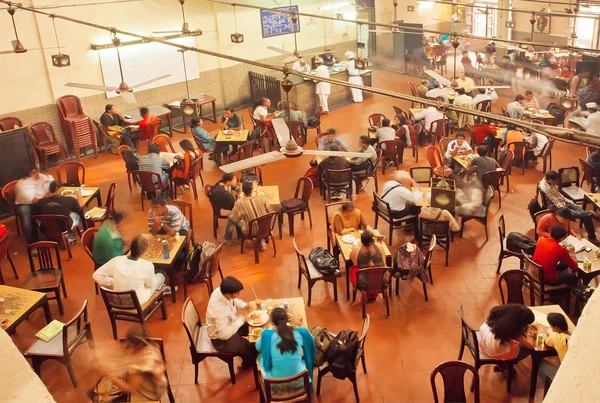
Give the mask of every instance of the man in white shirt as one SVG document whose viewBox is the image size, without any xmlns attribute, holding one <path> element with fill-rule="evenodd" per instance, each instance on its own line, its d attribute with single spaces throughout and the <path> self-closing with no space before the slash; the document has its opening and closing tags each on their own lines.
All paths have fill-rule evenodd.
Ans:
<svg viewBox="0 0 600 403">
<path fill-rule="evenodd" d="M 328 102 L 328 97 L 331 92 L 331 84 L 327 82 L 322 82 L 316 81 L 316 93 L 319 98 L 320 102 L 320 106 L 322 107 L 324 113 L 327 114 L 329 113 Z M 327 67 L 323 65 L 323 61 L 319 56 L 315 60 L 315 64 L 317 67 L 314 71 L 315 77 L 324 78 L 329 78 L 330 76 Z"/>
<path fill-rule="evenodd" d="M 456 89 L 458 96 L 457 95 L 453 102 L 453 105 L 458 106 L 462 105 L 473 104 L 473 98 L 469 95 L 467 95 L 465 89 L 460 87 Z"/>
<path fill-rule="evenodd" d="M 292 64 L 292 69 L 299 72 L 303 72 L 306 73 L 310 72 L 310 67 L 306 61 L 304 60 L 302 55 L 299 55 L 297 61 Z"/>
<path fill-rule="evenodd" d="M 441 97 L 445 103 L 449 102 L 447 94 L 448 94 L 449 89 L 447 88 L 441 88 L 440 84 L 438 81 L 434 81 L 433 86 L 434 88 L 426 92 L 425 95 L 428 98 L 436 98 Z"/>
<path fill-rule="evenodd" d="M 471 93 L 475 86 L 476 85 L 473 79 L 467 76 L 465 72 L 464 71 L 460 73 L 460 77 L 456 80 L 458 86 L 464 88 L 465 92 L 467 93 Z"/>
<path fill-rule="evenodd" d="M 583 127 L 586 132 L 591 134 L 600 135 L 600 113 L 598 113 L 598 105 L 594 102 L 586 103 L 586 107 L 589 114 L 585 121 L 583 123 Z"/>
<path fill-rule="evenodd" d="M 431 106 L 413 115 L 415 123 L 420 123 L 425 131 L 431 132 L 435 128 L 430 127 L 433 122 L 444 118 L 444 114 L 434 106 Z M 445 100 L 441 97 L 437 97 L 436 100 L 442 102 Z"/>
<path fill-rule="evenodd" d="M 382 127 L 378 128 L 375 135 L 378 140 L 379 144 L 385 141 L 394 140 L 396 139 L 396 131 L 392 128 L 390 126 L 391 123 L 389 119 L 382 119 Z M 385 150 L 385 144 L 381 145 L 382 150 Z"/>
<path fill-rule="evenodd" d="M 93 274 L 93 278 L 100 286 L 111 289 L 116 292 L 134 290 L 141 306 L 147 302 L 155 291 L 161 289 L 165 282 L 165 274 L 160 271 L 155 273 L 154 265 L 150 262 L 140 258 L 147 248 L 148 240 L 138 235 L 131 243 L 130 256 L 123 255 L 115 257 L 99 268 Z M 170 288 L 165 286 L 165 293 L 170 294 Z"/>
<path fill-rule="evenodd" d="M 457 133 L 456 139 L 449 143 L 445 153 L 446 162 L 451 165 L 455 173 L 459 173 L 463 167 L 452 158 L 456 156 L 471 153 L 472 149 L 468 142 L 465 141 L 465 137 L 464 133 Z"/>
<path fill-rule="evenodd" d="M 472 103 L 477 107 L 477 104 L 484 101 L 492 101 L 492 100 L 491 96 L 487 94 L 487 90 L 483 88 L 479 88 L 477 92 L 479 93 L 473 97 Z"/>
<path fill-rule="evenodd" d="M 32 205 L 49 193 L 49 186 L 55 180 L 50 174 L 43 174 L 34 169 L 30 172 L 28 176 L 19 180 L 15 187 L 15 209 L 21 220 L 20 224 L 28 244 L 38 241 L 37 239 L 31 218 L 33 214 Z"/>
<path fill-rule="evenodd" d="M 496 101 L 498 99 L 498 95 L 495 88 L 487 88 L 486 90 L 486 94 L 490 97 L 492 101 Z M 489 86 L 490 87 L 494 85 L 494 82 L 490 79 L 486 79 L 485 82 L 485 86 Z"/>
<path fill-rule="evenodd" d="M 211 295 L 208 304 L 206 316 L 207 329 L 207 333 L 215 349 L 220 352 L 232 352 L 243 358 L 242 368 L 249 368 L 253 363 L 256 357 L 256 348 L 243 336 L 248 336 L 249 332 L 249 327 L 246 318 L 243 314 L 238 314 L 237 309 L 243 310 L 248 307 L 252 310 L 256 308 L 255 302 L 248 303 L 238 298 L 239 294 L 243 289 L 242 283 L 234 277 L 228 275 L 222 282 L 220 287 L 215 289 Z"/>
<path fill-rule="evenodd" d="M 358 69 L 356 68 L 355 61 L 355 55 L 353 51 L 348 51 L 344 53 L 347 61 L 345 66 L 349 76 L 348 82 L 352 84 L 363 85 L 363 80 Z M 351 92 L 354 103 L 359 103 L 363 101 L 363 97 L 362 90 L 353 88 L 351 88 Z"/>
<path fill-rule="evenodd" d="M 392 211 L 392 218 L 399 219 L 412 214 L 415 215 L 415 221 L 420 209 L 415 204 L 422 201 L 423 195 L 417 183 L 411 178 L 409 173 L 405 171 L 397 171 L 394 175 L 394 180 L 387 182 L 384 186 L 381 193 L 383 201 L 389 204 Z M 410 189 L 415 188 L 415 191 Z"/>
</svg>

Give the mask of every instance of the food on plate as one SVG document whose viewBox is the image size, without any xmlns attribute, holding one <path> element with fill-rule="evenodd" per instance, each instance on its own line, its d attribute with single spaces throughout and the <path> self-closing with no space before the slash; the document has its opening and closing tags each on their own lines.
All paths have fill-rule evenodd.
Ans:
<svg viewBox="0 0 600 403">
<path fill-rule="evenodd" d="M 252 330 L 252 335 L 257 338 L 258 338 L 262 335 L 263 329 L 261 328 L 256 328 Z"/>
<path fill-rule="evenodd" d="M 65 190 L 60 193 L 65 196 L 69 196 L 74 194 L 74 191 L 72 190 Z"/>
</svg>

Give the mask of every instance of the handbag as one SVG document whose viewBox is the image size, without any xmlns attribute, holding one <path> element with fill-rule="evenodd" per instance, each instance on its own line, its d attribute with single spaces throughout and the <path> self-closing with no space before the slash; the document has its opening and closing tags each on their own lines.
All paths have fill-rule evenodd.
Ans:
<svg viewBox="0 0 600 403">
<path fill-rule="evenodd" d="M 122 402 L 126 401 L 126 395 L 108 376 L 104 376 L 99 379 L 94 388 L 89 391 L 88 395 L 93 403 L 101 403 Z"/>
<path fill-rule="evenodd" d="M 309 255 L 309 259 L 315 268 L 322 274 L 327 275 L 334 274 L 339 268 L 339 263 L 325 248 L 317 247 L 311 251 Z"/>
<path fill-rule="evenodd" d="M 313 336 L 315 343 L 316 350 L 315 357 L 313 362 L 313 366 L 319 367 L 325 363 L 326 359 L 326 354 L 332 339 L 331 335 L 326 328 L 322 327 L 314 327 L 311 331 L 311 335 Z"/>
</svg>

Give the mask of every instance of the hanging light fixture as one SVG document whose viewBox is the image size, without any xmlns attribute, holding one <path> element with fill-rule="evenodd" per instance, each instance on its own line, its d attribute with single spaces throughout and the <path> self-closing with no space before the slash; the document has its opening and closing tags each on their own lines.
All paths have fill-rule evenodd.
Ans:
<svg viewBox="0 0 600 403">
<path fill-rule="evenodd" d="M 298 157 L 302 155 L 304 151 L 294 140 L 291 131 L 291 117 L 289 99 L 289 93 L 293 87 L 293 83 L 288 79 L 286 74 L 284 78 L 281 82 L 281 88 L 285 91 L 286 95 L 286 100 L 288 111 L 287 116 L 288 120 L 287 124 L 290 129 L 289 134 L 289 138 L 284 147 L 280 148 L 280 152 L 289 158 L 294 158 Z"/>
<path fill-rule="evenodd" d="M 66 54 L 62 54 L 61 50 L 55 23 L 55 14 L 52 14 L 50 17 L 52 20 L 56 41 L 58 49 L 58 54 L 52 55 L 51 57 L 53 66 L 59 68 L 63 67 L 67 67 L 71 65 L 70 60 L 70 56 Z"/>
<path fill-rule="evenodd" d="M 533 41 L 534 25 L 536 21 L 536 18 L 535 13 L 532 13 L 529 21 L 531 25 L 531 27 L 530 42 L 532 42 Z"/>
<path fill-rule="evenodd" d="M 13 47 L 13 52 L 16 53 L 24 53 L 28 50 L 24 47 L 19 38 L 14 17 L 16 10 L 10 6 L 8 10 L 7 10 L 11 17 L 15 34 L 15 41 L 12 41 Z"/>
<path fill-rule="evenodd" d="M 234 3 L 233 7 L 235 26 L 236 33 L 231 34 L 231 42 L 237 44 L 245 42 L 244 41 L 244 35 L 238 32 L 237 23 L 236 6 Z"/>
<path fill-rule="evenodd" d="M 180 107 L 181 113 L 183 117 L 192 117 L 198 116 L 199 107 L 196 100 L 190 99 L 189 85 L 188 83 L 187 70 L 185 56 L 185 49 L 176 50 L 181 53 L 183 62 L 186 91 L 187 97 L 183 99 L 180 103 Z"/>
<path fill-rule="evenodd" d="M 452 36 L 451 45 L 453 46 L 454 50 L 454 63 L 453 78 L 452 82 L 454 83 L 453 88 L 457 86 L 456 81 L 457 76 L 456 75 L 457 52 L 457 49 L 460 44 L 457 34 Z"/>
</svg>

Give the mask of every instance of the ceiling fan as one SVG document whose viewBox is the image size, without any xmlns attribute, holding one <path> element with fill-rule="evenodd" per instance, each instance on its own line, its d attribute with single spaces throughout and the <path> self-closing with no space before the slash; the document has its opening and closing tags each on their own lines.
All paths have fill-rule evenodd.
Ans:
<svg viewBox="0 0 600 403">
<path fill-rule="evenodd" d="M 114 91 L 121 96 L 125 103 L 137 103 L 135 97 L 132 93 L 135 89 L 171 76 L 168 74 L 140 83 L 130 87 L 124 80 L 120 56 L 119 46 L 121 42 L 116 36 L 111 39 L 115 47 L 116 47 L 121 79 L 121 83 L 118 87 L 114 87 L 102 85 L 98 85 L 68 82 L 64 86 L 70 87 L 94 90 L 106 92 L 110 92 Z"/>
<path fill-rule="evenodd" d="M 19 39 L 15 21 L 14 16 L 16 10 L 10 6 L 8 10 L 7 10 L 11 17 L 16 40 L 11 41 L 13 50 L 5 51 L 0 51 L 0 54 L 9 54 L 14 53 L 18 54 L 25 53 L 29 50 L 55 49 L 55 47 L 43 48 L 29 49 L 25 48 L 21 41 Z"/>
<path fill-rule="evenodd" d="M 184 34 L 188 34 L 192 32 L 197 32 L 202 33 L 202 31 L 200 30 L 191 31 L 189 28 L 189 24 L 186 22 L 184 5 L 185 1 L 186 0 L 178 0 L 181 5 L 181 8 L 183 21 L 181 30 L 154 31 L 151 33 L 156 34 L 176 34 L 180 33 Z"/>
<path fill-rule="evenodd" d="M 305 54 L 301 54 L 296 48 L 293 53 L 286 50 L 271 46 L 266 47 L 285 56 L 286 56 L 283 61 L 285 65 L 286 64 L 293 63 L 299 60 L 300 57 L 307 56 L 318 55 L 326 53 L 334 53 L 337 51 L 329 50 L 320 52 L 316 52 Z"/>
</svg>

